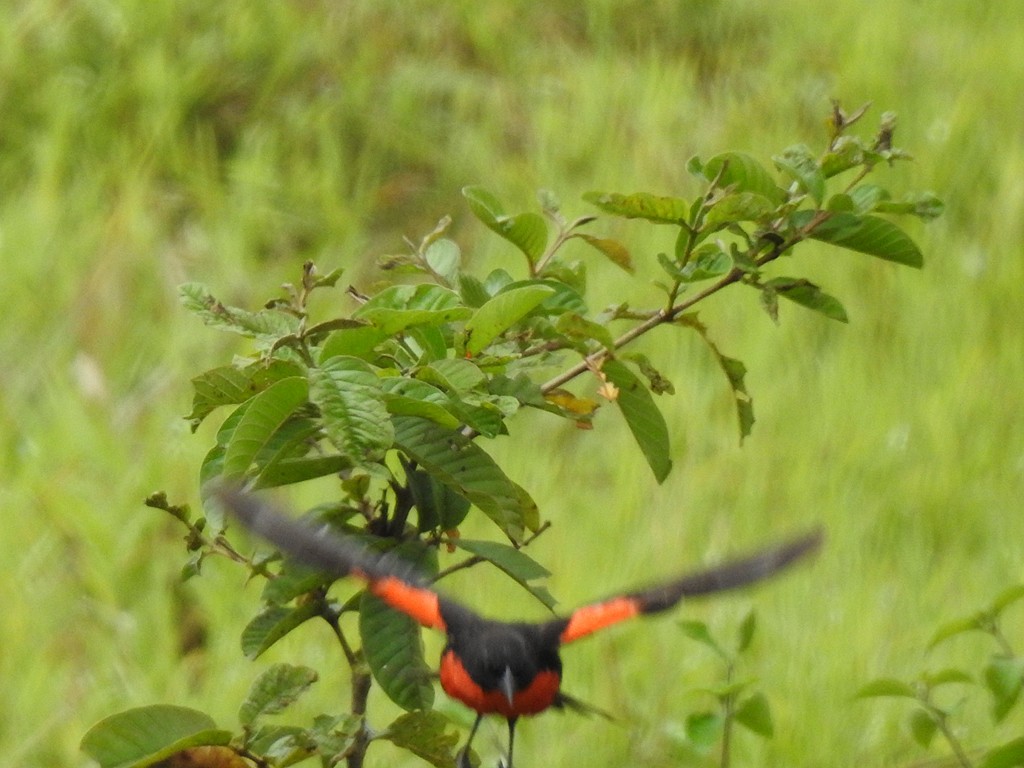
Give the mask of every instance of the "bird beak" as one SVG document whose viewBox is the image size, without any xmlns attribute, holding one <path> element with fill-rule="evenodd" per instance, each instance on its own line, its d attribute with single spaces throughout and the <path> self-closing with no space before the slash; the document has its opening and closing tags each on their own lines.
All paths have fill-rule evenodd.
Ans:
<svg viewBox="0 0 1024 768">
<path fill-rule="evenodd" d="M 516 689 L 515 682 L 512 671 L 510 667 L 507 667 L 499 683 L 499 689 L 506 697 L 510 706 L 513 706 L 513 700 Z"/>
</svg>

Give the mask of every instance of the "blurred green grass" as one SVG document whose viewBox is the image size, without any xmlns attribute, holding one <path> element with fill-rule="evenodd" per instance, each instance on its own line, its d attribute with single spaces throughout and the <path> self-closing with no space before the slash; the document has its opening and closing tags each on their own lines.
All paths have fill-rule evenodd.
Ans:
<svg viewBox="0 0 1024 768">
<path fill-rule="evenodd" d="M 158 487 L 175 499 L 195 499 L 196 470 L 209 438 L 187 434 L 188 377 L 230 355 L 232 340 L 203 331 L 177 308 L 175 285 L 202 279 L 227 299 L 254 305 L 311 258 L 364 286 L 377 278 L 372 261 L 452 212 L 457 237 L 475 264 L 512 263 L 510 249 L 474 224 L 457 190 L 483 182 L 516 208 L 531 206 L 536 188 L 552 187 L 574 212 L 587 189 L 693 193 L 683 167 L 688 156 L 738 148 L 766 158 L 791 142 L 819 143 L 829 98 L 899 111 L 898 139 L 919 161 L 883 174 L 895 189 L 935 189 L 949 204 L 945 218 L 915 230 L 928 259 L 921 273 L 812 246 L 798 251 L 796 266 L 843 300 L 852 318 L 844 328 L 788 306 L 778 328 L 743 294 L 721 296 L 701 313 L 722 349 L 746 362 L 758 417 L 753 436 L 738 449 L 727 395 L 698 341 L 666 332 L 641 343 L 676 384 L 677 395 L 661 400 L 672 425 L 677 467 L 665 486 L 655 486 L 621 423 L 601 416 L 593 433 L 578 435 L 531 416 L 496 451 L 556 525 L 535 544 L 535 555 L 555 571 L 550 588 L 567 605 L 821 521 L 830 543 L 816 566 L 751 594 L 683 610 L 727 631 L 755 602 L 762 618 L 756 670 L 776 709 L 776 738 L 766 745 L 738 740 L 739 756 L 764 765 L 901 765 L 920 754 L 901 726 L 903 710 L 850 698 L 868 678 L 982 659 L 988 649 L 964 639 L 926 657 L 922 650 L 936 624 L 970 611 L 1024 574 L 1024 442 L 1019 401 L 1024 372 L 1024 173 L 1024 60 L 1016 54 L 1024 22 L 1012 0 L 830 5 L 706 0 L 644 2 L 242 3 L 29 0 L 0 5 L 0 353 L 0 509 L 6 578 L 0 581 L 0 764 L 84 765 L 76 743 L 95 720 L 129 706 L 164 701 L 203 707 L 227 725 L 258 667 L 240 660 L 236 638 L 257 599 L 236 569 L 211 562 L 199 584 L 175 587 L 183 553 L 176 528 L 140 502 Z M 707 704 L 687 690 L 708 682 L 713 668 L 668 619 L 627 627 L 568 651 L 567 688 L 623 717 L 621 725 L 550 715 L 523 727 L 518 752 L 524 764 L 677 765 L 675 734 L 687 712 Z M 332 671 L 339 665 L 329 641 L 311 636 L 287 643 L 273 655 Z M 518 602 L 508 583 L 465 579 L 451 586 L 479 607 Z M 664 233 L 631 223 L 606 225 L 643 256 L 665 247 Z M 593 259 L 596 305 L 620 295 L 619 273 Z M 327 674 L 307 709 L 335 711 L 346 688 Z M 194 614 L 207 626 L 204 651 L 182 658 L 178 645 Z M 966 742 L 994 739 L 981 705 L 965 709 Z M 552 450 L 536 462 L 524 458 L 535 429 Z"/>
</svg>

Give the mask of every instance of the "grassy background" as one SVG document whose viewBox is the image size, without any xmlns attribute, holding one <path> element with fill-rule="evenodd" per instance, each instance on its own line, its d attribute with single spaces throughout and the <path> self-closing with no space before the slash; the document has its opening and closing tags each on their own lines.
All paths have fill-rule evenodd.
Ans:
<svg viewBox="0 0 1024 768">
<path fill-rule="evenodd" d="M 130 706 L 163 701 L 205 708 L 227 726 L 258 667 L 240 659 L 236 637 L 258 600 L 237 569 L 213 563 L 198 582 L 179 587 L 180 531 L 140 502 L 159 487 L 175 500 L 195 498 L 196 471 L 211 434 L 188 435 L 189 376 L 230 356 L 233 340 L 206 332 L 177 308 L 176 284 L 204 280 L 227 299 L 254 304 L 297 275 L 302 260 L 348 267 L 347 281 L 368 286 L 374 260 L 452 212 L 457 237 L 476 266 L 513 262 L 509 248 L 474 224 L 457 190 L 483 182 L 516 208 L 528 208 L 538 187 L 555 188 L 571 212 L 589 212 L 578 196 L 590 188 L 695 193 L 682 168 L 689 155 L 739 149 L 765 158 L 791 143 L 820 144 L 829 97 L 899 111 L 898 139 L 919 161 L 882 174 L 895 189 L 935 189 L 949 204 L 943 220 L 914 230 L 928 257 L 922 273 L 814 246 L 798 250 L 796 266 L 845 301 L 853 322 L 843 327 L 789 306 L 776 328 L 742 291 L 717 298 L 702 314 L 723 350 L 746 361 L 758 416 L 753 437 L 738 449 L 726 392 L 697 341 L 664 331 L 643 344 L 678 388 L 663 404 L 672 426 L 677 468 L 663 487 L 655 486 L 621 423 L 604 416 L 593 433 L 577 434 L 530 416 L 497 451 L 555 524 L 533 551 L 556 572 L 550 587 L 568 605 L 819 521 L 829 529 L 829 548 L 815 566 L 768 588 L 682 611 L 728 633 L 755 602 L 762 623 L 752 668 L 775 705 L 777 737 L 767 744 L 740 737 L 738 755 L 760 765 L 901 765 L 922 755 L 903 728 L 903 708 L 850 699 L 871 678 L 984 660 L 983 640 L 963 639 L 926 656 L 923 648 L 936 625 L 985 604 L 997 590 L 1024 577 L 1024 432 L 1019 401 L 1024 372 L 1024 144 L 1023 18 L 1013 0 L 909 0 L 877 4 L 708 0 L 398 3 L 30 0 L 0 4 L 0 431 L 0 555 L 7 571 L 0 583 L 0 765 L 83 765 L 77 740 L 96 719 Z M 679 765 L 678 734 L 686 714 L 708 704 L 690 689 L 713 680 L 713 663 L 665 618 L 612 632 L 568 651 L 567 689 L 621 716 L 620 724 L 550 715 L 522 726 L 518 754 L 523 765 Z M 320 635 L 287 642 L 265 661 L 303 661 L 327 673 L 305 709 L 336 712 L 343 684 L 336 650 Z M 466 580 L 452 586 L 477 606 L 532 612 L 507 583 Z M 994 732 L 978 695 L 963 711 L 963 738 L 978 746 L 1021 733 L 1021 714 Z M 608 223 L 640 255 L 667 247 L 660 229 Z M 621 294 L 620 272 L 593 259 L 597 304 Z M 195 620 L 207 629 L 203 651 L 182 658 L 178 646 Z M 499 723 L 478 744 L 490 762 L 504 729 Z M 628 290 L 637 302 L 650 295 L 642 281 Z M 1017 610 L 1009 629 L 1018 641 L 1023 626 Z M 536 455 L 536 429 L 550 451 Z M 372 765 L 396 758 L 381 749 Z"/>
</svg>

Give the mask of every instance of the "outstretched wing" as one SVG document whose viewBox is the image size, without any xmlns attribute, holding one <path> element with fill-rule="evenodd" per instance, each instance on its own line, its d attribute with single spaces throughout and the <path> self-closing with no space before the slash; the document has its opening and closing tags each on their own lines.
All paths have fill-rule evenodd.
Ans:
<svg viewBox="0 0 1024 768">
<path fill-rule="evenodd" d="M 410 567 L 393 557 L 370 550 L 354 539 L 342 536 L 324 526 L 317 527 L 288 516 L 259 496 L 230 487 L 220 486 L 212 492 L 225 508 L 248 529 L 273 544 L 292 559 L 335 577 L 352 575 L 365 581 L 371 592 L 396 609 L 408 615 L 422 625 L 446 631 L 445 623 L 441 615 L 441 602 L 436 592 L 425 586 L 425 579 Z"/>
<path fill-rule="evenodd" d="M 742 587 L 770 577 L 819 548 L 823 537 L 820 531 L 812 533 L 707 570 L 685 575 L 672 581 L 647 589 L 620 596 L 579 608 L 570 616 L 560 635 L 560 641 L 564 644 L 635 616 L 663 611 L 675 606 L 682 598 L 704 595 Z"/>
</svg>

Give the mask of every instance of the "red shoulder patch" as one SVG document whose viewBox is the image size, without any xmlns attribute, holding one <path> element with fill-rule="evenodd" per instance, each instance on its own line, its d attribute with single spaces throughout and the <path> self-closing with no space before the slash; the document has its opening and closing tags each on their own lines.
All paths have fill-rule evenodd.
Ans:
<svg viewBox="0 0 1024 768">
<path fill-rule="evenodd" d="M 582 607 L 576 610 L 571 616 L 568 624 L 561 634 L 560 639 L 563 644 L 568 643 L 604 628 L 637 616 L 641 613 L 641 606 L 635 598 L 619 597 L 604 602 Z"/>
<path fill-rule="evenodd" d="M 429 589 L 413 586 L 394 577 L 388 577 L 370 581 L 369 588 L 372 593 L 383 600 L 393 608 L 409 616 L 423 626 L 446 631 L 445 623 L 441 617 L 438 595 Z"/>
</svg>

